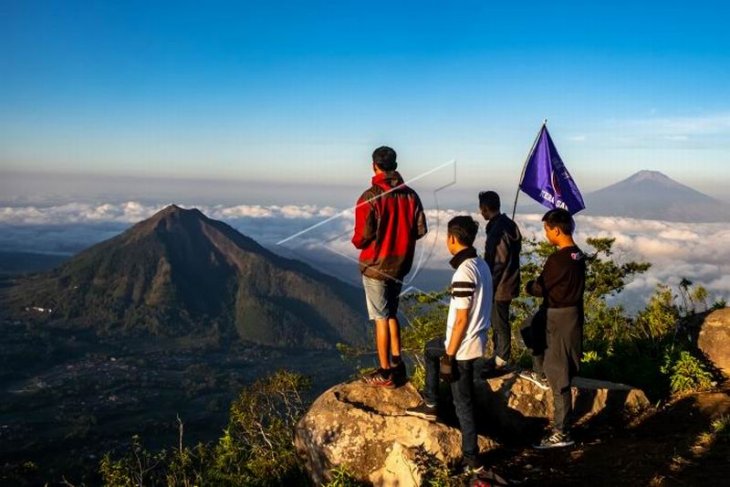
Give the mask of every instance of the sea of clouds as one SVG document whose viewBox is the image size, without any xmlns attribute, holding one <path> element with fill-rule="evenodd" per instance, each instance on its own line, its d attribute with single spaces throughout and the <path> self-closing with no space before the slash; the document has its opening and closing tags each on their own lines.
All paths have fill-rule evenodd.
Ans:
<svg viewBox="0 0 730 487">
<path fill-rule="evenodd" d="M 676 286 L 683 277 L 708 288 L 713 299 L 727 299 L 730 295 L 730 227 L 721 223 L 681 223 L 627 218 L 578 215 L 576 238 L 583 246 L 587 237 L 611 237 L 616 239 L 614 257 L 619 261 L 639 260 L 652 263 L 651 269 L 633 280 L 619 299 L 630 308 L 636 309 L 648 298 L 659 283 Z M 358 279 L 356 263 L 357 252 L 350 243 L 353 225 L 353 209 L 340 209 L 329 206 L 307 205 L 201 205 L 196 207 L 211 218 L 223 221 L 277 253 L 306 261 L 317 268 L 355 284 Z M 0 207 L 0 250 L 70 254 L 116 235 L 135 223 L 151 216 L 165 206 L 130 201 L 116 204 L 69 203 L 53 206 L 30 206 Z M 419 244 L 411 285 L 424 290 L 440 289 L 447 285 L 449 256 L 444 243 L 446 224 L 450 218 L 465 211 L 442 209 L 427 210 L 430 232 Z M 518 214 L 516 219 L 526 237 L 542 238 L 541 214 Z M 484 235 L 481 231 L 476 247 L 483 248 Z M 484 228 L 485 223 L 477 213 L 471 214 Z"/>
</svg>

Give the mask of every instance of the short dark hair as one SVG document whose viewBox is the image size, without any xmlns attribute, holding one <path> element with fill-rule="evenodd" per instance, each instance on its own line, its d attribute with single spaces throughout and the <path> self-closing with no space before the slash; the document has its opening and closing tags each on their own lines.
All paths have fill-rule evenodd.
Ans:
<svg viewBox="0 0 730 487">
<path fill-rule="evenodd" d="M 397 155 L 394 149 L 386 146 L 381 146 L 374 150 L 372 157 L 372 162 L 383 171 L 394 171 L 397 167 L 397 163 L 396 161 Z"/>
<path fill-rule="evenodd" d="M 492 191 L 483 191 L 479 193 L 479 203 L 480 209 L 487 209 L 495 211 L 499 211 L 501 206 L 500 201 L 500 197 L 496 192 Z"/>
<path fill-rule="evenodd" d="M 479 224 L 470 216 L 457 216 L 449 220 L 447 230 L 449 236 L 454 236 L 462 245 L 469 246 L 473 245 L 475 239 L 478 232 Z"/>
<path fill-rule="evenodd" d="M 567 235 L 572 235 L 575 228 L 575 223 L 573 218 L 567 210 L 561 208 L 558 208 L 547 211 L 542 218 L 542 221 L 546 223 L 551 228 L 559 228 L 561 232 Z"/>
</svg>

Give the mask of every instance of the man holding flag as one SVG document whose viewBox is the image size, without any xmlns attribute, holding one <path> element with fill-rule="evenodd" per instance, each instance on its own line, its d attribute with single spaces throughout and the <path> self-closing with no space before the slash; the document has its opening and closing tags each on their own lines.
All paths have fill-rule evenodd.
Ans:
<svg viewBox="0 0 730 487">
<path fill-rule="evenodd" d="M 528 346 L 532 348 L 534 371 L 520 375 L 544 387 L 543 372 L 552 391 L 554 403 L 553 431 L 534 447 L 544 449 L 569 446 L 574 443 L 570 435 L 570 416 L 572 412 L 571 381 L 578 371 L 582 350 L 582 333 L 584 320 L 583 297 L 585 284 L 586 262 L 585 256 L 573 240 L 575 225 L 572 215 L 585 208 L 581 194 L 559 155 L 544 123 L 525 165 L 519 187 L 524 192 L 543 205 L 551 209 L 542 217 L 547 241 L 557 247 L 557 251 L 548 257 L 538 278 L 527 283 L 526 290 L 528 294 L 542 299 L 539 312 L 530 320 L 531 326 L 523 336 L 531 337 Z"/>
</svg>

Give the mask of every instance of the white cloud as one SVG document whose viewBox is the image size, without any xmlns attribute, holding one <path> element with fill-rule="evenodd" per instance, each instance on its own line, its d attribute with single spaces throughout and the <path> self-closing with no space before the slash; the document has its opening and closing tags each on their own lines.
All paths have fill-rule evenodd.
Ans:
<svg viewBox="0 0 730 487">
<path fill-rule="evenodd" d="M 651 262 L 653 268 L 632 282 L 620 299 L 646 299 L 658 283 L 677 284 L 682 277 L 706 286 L 715 297 L 730 298 L 730 228 L 725 224 L 703 223 L 699 224 L 578 215 L 576 239 L 588 250 L 585 239 L 589 237 L 615 237 L 615 257 L 621 261 L 636 260 Z M 320 269 L 327 271 L 327 259 L 337 260 L 339 266 L 355 266 L 358 252 L 350 242 L 353 225 L 353 213 L 328 206 L 304 205 L 246 205 L 226 206 L 199 206 L 211 218 L 224 220 L 243 233 L 276 250 L 292 253 L 295 257 L 316 260 Z M 129 226 L 152 215 L 163 206 L 130 201 L 122 204 L 97 204 L 73 203 L 45 207 L 33 206 L 0 208 L 0 249 L 26 250 L 50 252 L 74 252 L 115 235 Z M 430 233 L 418 243 L 417 265 L 429 270 L 448 271 L 449 255 L 444 242 L 447 221 L 463 211 L 449 210 L 426 210 Z M 518 214 L 517 220 L 525 236 L 543 239 L 541 214 Z M 286 244 L 284 248 L 274 246 L 277 242 L 314 225 L 321 225 Z M 480 233 L 476 243 L 477 249 L 483 249 L 485 224 L 480 215 L 473 213 L 473 217 L 480 222 Z"/>
<path fill-rule="evenodd" d="M 725 135 L 730 135 L 730 114 L 724 113 L 713 114 L 694 116 L 659 117 L 630 121 L 627 125 L 631 130 L 654 135 L 660 136 L 668 140 L 682 141 L 688 140 L 690 136 Z"/>
<path fill-rule="evenodd" d="M 273 211 L 269 208 L 258 205 L 239 205 L 237 206 L 229 207 L 215 210 L 215 213 L 222 218 L 258 218 L 273 217 Z"/>
<path fill-rule="evenodd" d="M 150 217 L 166 205 L 146 205 L 132 200 L 119 204 L 106 203 L 102 204 L 74 203 L 43 207 L 32 206 L 20 207 L 0 207 L 0 224 L 30 225 L 34 224 L 57 225 L 83 223 L 111 222 L 134 223 Z M 274 218 L 281 217 L 289 219 L 309 219 L 321 217 L 329 217 L 340 211 L 330 206 L 303 205 L 267 206 L 258 205 L 216 206 L 196 206 L 211 218 L 218 219 L 253 218 Z"/>
<path fill-rule="evenodd" d="M 661 231 L 658 236 L 665 239 L 685 241 L 690 240 L 698 240 L 700 237 L 696 232 L 684 229 L 671 228 L 673 229 Z"/>
<path fill-rule="evenodd" d="M 69 203 L 55 206 L 43 207 L 30 206 L 26 207 L 0 207 L 0 223 L 22 225 L 56 225 L 80 223 L 116 222 L 133 223 L 149 217 L 164 207 L 157 205 L 144 205 L 137 202 L 131 201 L 119 204 L 112 204 L 108 203 L 95 205 L 86 203 Z"/>
</svg>

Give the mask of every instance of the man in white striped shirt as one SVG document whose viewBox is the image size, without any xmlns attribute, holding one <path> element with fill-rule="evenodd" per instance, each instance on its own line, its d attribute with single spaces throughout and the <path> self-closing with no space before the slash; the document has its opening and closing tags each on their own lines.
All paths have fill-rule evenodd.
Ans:
<svg viewBox="0 0 730 487">
<path fill-rule="evenodd" d="M 478 449 L 473 399 L 474 361 L 484 355 L 490 321 L 493 288 L 490 269 L 484 260 L 479 258 L 473 244 L 478 231 L 478 223 L 469 216 L 457 216 L 448 223 L 447 246 L 453 257 L 449 263 L 455 269 L 450 288 L 451 296 L 445 336 L 434 339 L 427 343 L 424 350 L 426 371 L 426 380 L 423 403 L 407 410 L 407 414 L 435 420 L 437 415 L 439 377 L 450 383 L 455 409 L 462 433 L 462 453 L 464 468 L 476 473 L 482 469 L 478 456 Z"/>
</svg>

